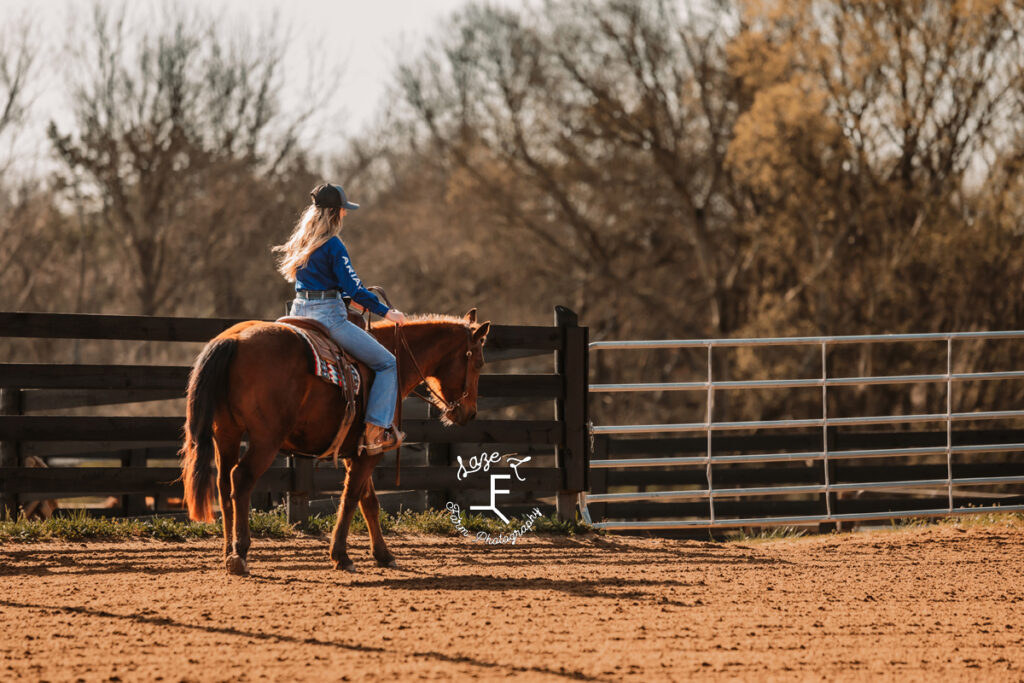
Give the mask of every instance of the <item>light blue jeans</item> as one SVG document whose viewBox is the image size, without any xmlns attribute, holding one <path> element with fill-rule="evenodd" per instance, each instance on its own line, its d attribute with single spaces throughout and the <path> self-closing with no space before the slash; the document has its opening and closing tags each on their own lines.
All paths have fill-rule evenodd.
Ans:
<svg viewBox="0 0 1024 683">
<path fill-rule="evenodd" d="M 347 320 L 344 304 L 341 299 L 310 300 L 295 298 L 289 315 L 314 318 L 326 326 L 337 344 L 374 370 L 375 376 L 370 389 L 366 411 L 366 421 L 381 427 L 390 427 L 394 417 L 398 395 L 397 368 L 395 356 L 364 330 Z"/>
</svg>

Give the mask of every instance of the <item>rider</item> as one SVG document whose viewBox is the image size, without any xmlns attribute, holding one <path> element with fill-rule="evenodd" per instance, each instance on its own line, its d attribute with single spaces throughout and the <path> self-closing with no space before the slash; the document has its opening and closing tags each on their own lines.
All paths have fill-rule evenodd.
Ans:
<svg viewBox="0 0 1024 683">
<path fill-rule="evenodd" d="M 321 184 L 311 192 L 312 202 L 297 223 L 287 243 L 274 247 L 273 251 L 280 253 L 278 269 L 288 280 L 295 282 L 296 294 L 291 311 L 291 315 L 312 317 L 324 324 L 339 345 L 373 370 L 375 377 L 370 390 L 366 412 L 365 444 L 367 453 L 372 455 L 398 447 L 406 436 L 393 423 L 398 395 L 396 358 L 370 334 L 348 320 L 342 294 L 350 297 L 355 305 L 373 312 L 399 325 L 406 321 L 405 314 L 395 309 L 390 309 L 363 286 L 352 265 L 346 248 L 340 238 L 344 217 L 348 211 L 358 209 L 359 205 L 349 201 L 342 187 L 337 185 Z"/>
</svg>

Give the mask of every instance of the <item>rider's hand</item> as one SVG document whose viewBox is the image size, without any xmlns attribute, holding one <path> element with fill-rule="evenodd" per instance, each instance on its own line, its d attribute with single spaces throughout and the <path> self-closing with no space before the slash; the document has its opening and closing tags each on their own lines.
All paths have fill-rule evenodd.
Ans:
<svg viewBox="0 0 1024 683">
<path fill-rule="evenodd" d="M 405 314 L 400 311 L 396 309 L 390 309 L 385 316 L 385 319 L 396 323 L 400 325 L 404 324 L 407 320 Z"/>
</svg>

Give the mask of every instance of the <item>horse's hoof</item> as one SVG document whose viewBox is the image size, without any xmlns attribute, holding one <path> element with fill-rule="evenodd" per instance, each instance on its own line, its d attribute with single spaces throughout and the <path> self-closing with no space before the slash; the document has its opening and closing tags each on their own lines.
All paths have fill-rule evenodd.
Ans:
<svg viewBox="0 0 1024 683">
<path fill-rule="evenodd" d="M 393 559 L 385 564 L 386 568 L 394 569 L 398 569 L 398 565 L 396 561 L 396 560 Z"/>
<path fill-rule="evenodd" d="M 232 555 L 225 559 L 225 566 L 228 572 L 231 574 L 239 576 L 247 576 L 249 573 L 246 560 L 238 555 Z"/>
<path fill-rule="evenodd" d="M 378 560 L 377 565 L 382 568 L 397 569 L 398 565 L 394 557 L 386 560 Z"/>
<path fill-rule="evenodd" d="M 334 566 L 335 570 L 343 570 L 349 573 L 356 573 L 356 569 L 354 563 L 343 564 L 339 562 L 335 562 Z"/>
</svg>

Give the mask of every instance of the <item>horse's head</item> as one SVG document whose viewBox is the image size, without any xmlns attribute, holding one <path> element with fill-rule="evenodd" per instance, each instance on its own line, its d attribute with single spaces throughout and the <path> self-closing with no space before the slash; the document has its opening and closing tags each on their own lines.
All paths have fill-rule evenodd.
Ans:
<svg viewBox="0 0 1024 683">
<path fill-rule="evenodd" d="M 434 391 L 440 394 L 447 406 L 437 406 L 442 409 L 441 421 L 447 424 L 466 424 L 477 414 L 477 394 L 480 371 L 484 363 L 483 349 L 490 326 L 490 322 L 476 323 L 476 309 L 474 308 L 463 317 L 467 324 L 455 329 L 456 338 L 451 349 L 440 360 L 436 368 L 428 379 Z M 464 336 L 460 334 L 464 329 Z"/>
</svg>

